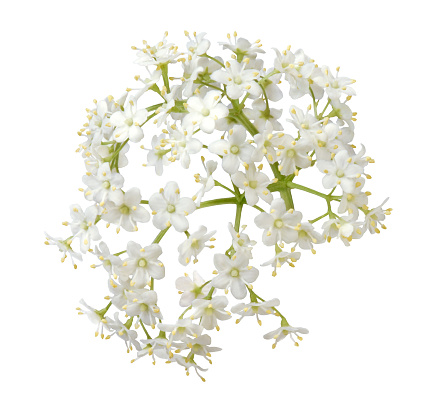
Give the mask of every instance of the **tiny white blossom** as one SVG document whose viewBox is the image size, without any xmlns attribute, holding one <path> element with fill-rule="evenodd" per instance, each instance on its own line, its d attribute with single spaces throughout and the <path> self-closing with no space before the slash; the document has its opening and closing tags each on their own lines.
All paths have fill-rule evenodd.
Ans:
<svg viewBox="0 0 430 401">
<path fill-rule="evenodd" d="M 244 190 L 246 200 L 248 205 L 254 206 L 257 203 L 259 198 L 266 202 L 270 204 L 273 199 L 272 193 L 268 191 L 267 186 L 272 182 L 267 175 L 256 169 L 254 163 L 250 163 L 244 173 L 239 171 L 232 175 L 231 178 L 232 182 L 239 188 Z"/>
<path fill-rule="evenodd" d="M 207 233 L 207 228 L 204 226 L 200 226 L 198 230 L 190 235 L 185 241 L 180 244 L 178 248 L 179 256 L 178 260 L 182 265 L 187 266 L 193 256 L 195 264 L 198 260 L 197 257 L 200 252 L 206 247 L 213 248 L 213 245 L 206 245 L 206 242 L 210 240 L 214 240 L 213 236 L 216 231 L 211 231 Z"/>
<path fill-rule="evenodd" d="M 220 92 L 216 90 L 211 90 L 204 97 L 197 95 L 191 97 L 186 101 L 188 114 L 186 114 L 183 120 L 183 126 L 192 125 L 197 125 L 203 132 L 211 134 L 215 128 L 215 124 L 216 120 L 226 117 L 229 112 L 227 107 L 221 103 L 221 96 Z"/>
<path fill-rule="evenodd" d="M 131 276 L 130 285 L 140 289 L 150 283 L 151 278 L 159 280 L 165 277 L 165 267 L 158 259 L 162 252 L 160 245 L 156 244 L 151 244 L 147 246 L 143 247 L 139 244 L 133 241 L 129 241 L 127 245 L 127 251 L 128 257 L 118 269 L 118 274 L 121 280 L 126 280 Z"/>
<path fill-rule="evenodd" d="M 102 214 L 102 218 L 109 223 L 113 223 L 117 225 L 117 232 L 119 232 L 121 226 L 127 231 L 138 231 L 137 222 L 145 223 L 150 220 L 150 216 L 148 212 L 144 207 L 140 205 L 141 197 L 140 190 L 137 188 L 133 188 L 122 194 L 122 200 L 116 204 L 110 201 L 106 203 L 105 210 Z"/>
<path fill-rule="evenodd" d="M 118 142 L 123 142 L 128 139 L 133 142 L 139 142 L 144 136 L 141 126 L 146 120 L 149 112 L 145 109 L 137 110 L 137 106 L 134 100 L 129 100 L 124 110 L 115 112 L 111 117 L 110 120 L 111 125 L 115 127 L 113 134 L 113 139 Z"/>
<path fill-rule="evenodd" d="M 199 174 L 195 174 L 195 181 L 203 186 L 197 193 L 193 199 L 195 198 L 195 202 L 198 208 L 205 193 L 209 192 L 215 185 L 215 181 L 212 175 L 216 169 L 218 164 L 216 161 L 209 160 L 205 163 L 204 157 L 201 158 L 207 176 L 203 177 Z"/>
<path fill-rule="evenodd" d="M 155 166 L 155 171 L 157 175 L 162 175 L 163 171 L 163 167 L 169 165 L 170 162 L 167 156 L 168 153 L 172 151 L 170 147 L 165 148 L 168 143 L 165 134 L 163 133 L 157 136 L 155 134 L 152 138 L 151 143 L 152 149 L 148 152 L 147 159 L 147 166 Z"/>
<path fill-rule="evenodd" d="M 232 244 L 233 248 L 237 254 L 244 254 L 248 259 L 252 259 L 252 251 L 253 247 L 257 242 L 250 239 L 248 235 L 243 232 L 247 226 L 245 225 L 242 226 L 242 230 L 237 233 L 232 224 L 229 221 L 228 225 L 228 229 L 232 238 Z"/>
<path fill-rule="evenodd" d="M 386 215 L 390 214 L 392 209 L 391 208 L 384 210 L 382 209 L 383 205 L 387 202 L 389 198 L 386 198 L 382 204 L 375 208 L 370 210 L 366 214 L 365 222 L 364 226 L 365 230 L 369 230 L 370 234 L 378 233 L 379 235 L 380 231 L 378 227 L 378 223 L 384 230 L 387 227 L 381 222 L 385 220 Z"/>
<path fill-rule="evenodd" d="M 96 175 L 84 175 L 82 179 L 84 183 L 88 186 L 88 189 L 84 191 L 86 199 L 97 201 L 102 207 L 106 201 L 111 201 L 116 204 L 122 200 L 121 189 L 124 183 L 124 179 L 122 175 L 116 172 L 111 171 L 109 163 L 104 163 L 99 167 Z"/>
<path fill-rule="evenodd" d="M 156 319 L 164 319 L 157 304 L 157 295 L 155 291 L 144 289 L 136 289 L 134 290 L 126 292 L 127 304 L 121 308 L 126 311 L 129 316 L 137 316 L 141 319 L 144 324 L 149 325 L 155 327 Z"/>
<path fill-rule="evenodd" d="M 232 99 L 239 99 L 246 91 L 253 97 L 257 97 L 261 95 L 262 89 L 255 80 L 259 78 L 259 71 L 254 69 L 247 69 L 246 58 L 243 63 L 233 60 L 226 62 L 226 69 L 224 70 L 220 69 L 212 73 L 211 78 L 220 83 L 226 85 L 227 95 Z"/>
<path fill-rule="evenodd" d="M 80 238 L 80 252 L 85 253 L 90 249 L 91 245 L 91 241 L 97 241 L 102 238 L 99 232 L 97 227 L 95 225 L 95 221 L 98 216 L 99 212 L 98 206 L 94 205 L 87 208 L 84 213 L 79 205 L 75 204 L 70 206 L 70 213 L 72 220 L 70 224 L 71 230 L 75 238 Z"/>
<path fill-rule="evenodd" d="M 243 299 L 247 293 L 247 285 L 248 285 L 256 280 L 259 274 L 258 270 L 252 266 L 248 266 L 249 260 L 244 253 L 241 254 L 233 255 L 231 259 L 226 254 L 215 254 L 214 259 L 214 264 L 219 273 L 212 281 L 212 286 L 221 289 L 230 289 L 233 296 L 238 299 Z"/>
<path fill-rule="evenodd" d="M 275 199 L 271 204 L 270 209 L 270 213 L 263 212 L 257 216 L 254 221 L 257 226 L 264 229 L 262 240 L 265 245 L 274 245 L 283 241 L 287 243 L 295 242 L 298 238 L 298 234 L 297 230 L 302 219 L 302 213 L 292 210 L 287 211 L 284 200 L 282 199 Z"/>
<path fill-rule="evenodd" d="M 217 320 L 227 320 L 232 317 L 224 310 L 228 303 L 228 299 L 224 296 L 214 296 L 211 300 L 201 299 L 195 299 L 192 303 L 193 308 L 194 308 L 190 317 L 192 320 L 201 318 L 200 325 L 207 330 L 213 330 L 217 325 Z"/>
<path fill-rule="evenodd" d="M 353 191 L 355 183 L 355 179 L 359 178 L 363 172 L 363 168 L 353 163 L 351 158 L 346 150 L 343 150 L 335 155 L 334 159 L 330 161 L 323 160 L 317 161 L 317 167 L 321 172 L 326 174 L 323 178 L 322 182 L 324 187 L 328 189 L 333 188 L 340 184 L 342 190 L 349 193 Z"/>
<path fill-rule="evenodd" d="M 189 168 L 190 162 L 190 155 L 198 153 L 202 148 L 202 143 L 197 139 L 193 137 L 194 132 L 194 128 L 191 124 L 187 129 L 185 129 L 176 125 L 169 126 L 168 124 L 168 129 L 170 137 L 168 141 L 172 147 L 171 149 L 172 155 L 170 161 L 180 160 L 183 168 Z"/>
<path fill-rule="evenodd" d="M 222 166 L 225 171 L 231 175 L 235 173 L 238 169 L 241 161 L 248 163 L 250 164 L 254 150 L 254 147 L 246 141 L 246 130 L 241 126 L 236 125 L 233 129 L 229 131 L 228 140 L 222 139 L 211 143 L 208 148 L 210 152 L 217 154 L 223 157 Z"/>
<path fill-rule="evenodd" d="M 165 188 L 152 195 L 149 200 L 149 205 L 155 215 L 153 219 L 153 223 L 158 229 L 162 230 L 171 225 L 173 225 L 176 230 L 182 232 L 187 230 L 189 226 L 186 216 L 195 211 L 196 206 L 192 199 L 187 197 L 181 198 L 179 188 L 176 182 L 171 181 L 166 184 Z"/>
<path fill-rule="evenodd" d="M 272 348 L 275 348 L 278 342 L 289 336 L 293 342 L 295 346 L 299 345 L 296 340 L 297 338 L 300 342 L 303 338 L 298 334 L 307 334 L 310 332 L 306 329 L 301 327 L 294 327 L 286 325 L 268 333 L 263 336 L 264 339 L 275 339 L 275 343 L 272 346 Z"/>
<path fill-rule="evenodd" d="M 175 282 L 176 287 L 179 291 L 181 295 L 180 301 L 179 303 L 181 307 L 186 307 L 190 306 L 192 302 L 196 299 L 203 298 L 207 296 L 210 289 L 210 285 L 205 285 L 204 286 L 205 282 L 201 276 L 194 270 L 193 277 L 193 281 L 186 273 L 185 277 L 179 277 Z"/>
<path fill-rule="evenodd" d="M 351 96 L 356 94 L 354 89 L 348 86 L 356 82 L 355 80 L 345 77 L 338 77 L 339 68 L 337 68 L 336 76 L 333 76 L 328 66 L 323 66 L 319 69 L 315 69 L 311 77 L 314 82 L 326 91 L 327 94 L 330 99 L 338 99 L 344 94 L 348 96 Z"/>
<path fill-rule="evenodd" d="M 239 323 L 244 317 L 249 316 L 256 316 L 257 321 L 261 326 L 261 321 L 259 318 L 260 315 L 268 315 L 274 313 L 273 307 L 279 306 L 280 302 L 278 298 L 273 299 L 268 301 L 262 302 L 252 302 L 247 304 L 243 303 L 239 303 L 231 308 L 231 312 L 238 314 L 242 317 L 236 320 L 236 323 Z"/>
</svg>

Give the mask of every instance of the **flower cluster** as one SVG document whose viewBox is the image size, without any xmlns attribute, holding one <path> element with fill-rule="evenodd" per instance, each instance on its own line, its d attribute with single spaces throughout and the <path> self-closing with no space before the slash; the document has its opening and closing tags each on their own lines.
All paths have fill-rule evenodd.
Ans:
<svg viewBox="0 0 430 401">
<path fill-rule="evenodd" d="M 316 252 L 317 245 L 339 239 L 347 246 L 367 232 L 374 234 L 385 228 L 384 221 L 391 209 L 383 209 L 385 202 L 375 207 L 368 207 L 369 192 L 364 190 L 366 180 L 371 178 L 365 169 L 375 161 L 353 145 L 356 116 L 348 104 L 355 94 L 352 86 L 355 81 L 316 63 L 300 49 L 294 52 L 288 47 L 282 51 L 274 49 L 271 67 L 264 67 L 262 44 L 228 34 L 228 42 L 220 43 L 225 57 L 209 53 L 210 43 L 203 33 L 185 33 L 188 41 L 183 51 L 168 41 L 166 33 L 161 41 L 152 47 L 145 40 L 142 47 L 132 47 L 136 52 L 136 62 L 146 77 L 136 76 L 137 88 L 128 88 L 118 99 L 108 96 L 87 110 L 87 121 L 77 134 L 86 139 L 78 146 L 86 168 L 81 191 L 90 205 L 84 209 L 76 203 L 70 207 L 71 220 L 63 223 L 72 230 L 66 239 L 47 236 L 46 244 L 56 245 L 62 253 L 62 262 L 68 256 L 75 267 L 85 253 L 99 260 L 90 267 L 102 266 L 106 272 L 109 291 L 108 304 L 97 310 L 82 301 L 78 310 L 96 324 L 96 334 L 106 339 L 116 335 L 124 341 L 127 351 L 137 350 L 135 360 L 147 356 L 183 366 L 187 373 L 193 368 L 198 375 L 205 369 L 199 365 L 220 348 L 212 347 L 209 332 L 236 314 L 238 323 L 247 316 L 254 316 L 260 325 L 264 316 L 271 315 L 278 319 L 278 326 L 263 337 L 274 340 L 273 349 L 281 339 L 289 337 L 296 346 L 308 329 L 291 326 L 280 309 L 279 298 L 264 300 L 254 289 L 259 273 L 253 258 L 253 250 L 257 243 L 249 237 L 241 223 L 242 211 L 249 207 L 259 211 L 254 223 L 261 231 L 261 244 L 267 248 L 268 260 L 260 262 L 261 272 L 271 265 L 273 277 L 284 263 L 292 266 L 301 258 L 301 252 Z M 185 240 L 177 246 L 179 264 L 185 266 L 198 261 L 199 255 L 212 249 L 215 231 L 206 226 L 190 227 L 189 215 L 205 208 L 226 204 L 236 205 L 234 222 L 225 222 L 226 234 L 231 237 L 231 245 L 225 252 L 213 254 L 214 278 L 205 281 L 198 272 L 176 279 L 180 307 L 185 309 L 176 319 L 165 321 L 166 312 L 159 307 L 156 282 L 172 272 L 163 263 L 162 239 L 171 229 L 183 234 Z M 194 196 L 184 196 L 177 182 L 169 181 L 156 193 L 142 193 L 139 187 L 127 187 L 122 170 L 128 163 L 127 154 L 131 147 L 140 147 L 146 151 L 145 174 L 163 175 L 163 171 L 178 163 L 182 169 L 188 169 L 192 158 L 200 154 L 205 173 L 194 175 L 197 186 Z M 305 191 L 328 207 L 322 215 L 305 218 L 294 204 L 293 191 Z M 119 234 L 123 230 L 135 236 L 122 251 L 113 253 L 102 238 L 104 231 L 113 229 Z M 319 191 L 298 183 L 301 170 L 312 168 L 319 173 L 323 189 Z M 152 224 L 155 228 L 154 240 L 143 242 L 144 236 L 135 234 L 142 226 L 147 233 Z M 207 200 L 208 193 L 216 186 L 225 191 L 228 197 Z M 283 97 L 286 87 L 290 93 L 286 111 L 275 106 Z M 222 184 L 215 176 L 222 169 L 230 179 Z M 159 103 L 147 105 L 145 99 L 159 98 Z M 142 145 L 143 137 L 149 138 L 150 148 Z M 155 132 L 148 136 L 150 122 Z M 241 301 L 229 307 L 231 299 Z M 309 106 L 300 106 L 301 101 L 309 102 Z"/>
</svg>

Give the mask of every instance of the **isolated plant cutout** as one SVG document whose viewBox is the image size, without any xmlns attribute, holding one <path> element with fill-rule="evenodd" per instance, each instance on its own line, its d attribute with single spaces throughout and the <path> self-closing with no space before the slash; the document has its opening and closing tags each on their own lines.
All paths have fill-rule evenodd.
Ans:
<svg viewBox="0 0 430 401">
<path fill-rule="evenodd" d="M 370 192 L 364 192 L 365 178 L 370 179 L 364 168 L 374 160 L 365 155 L 364 145 L 357 153 L 353 144 L 355 115 L 347 104 L 356 93 L 351 86 L 355 81 L 332 73 L 328 66 L 320 67 L 301 50 L 274 50 L 274 65 L 266 70 L 260 57 L 264 52 L 260 43 L 228 35 L 228 42 L 220 43 L 227 54 L 229 62 L 209 51 L 210 43 L 203 33 L 190 35 L 185 31 L 188 42 L 184 51 L 167 41 L 167 33 L 155 47 L 143 42 L 143 48 L 133 47 L 145 77 L 135 76 L 140 87 L 128 90 L 119 98 L 108 97 L 95 103 L 96 107 L 88 111 L 88 121 L 77 134 L 86 138 L 79 148 L 85 163 L 84 188 L 80 189 L 91 205 L 84 210 L 77 203 L 70 207 L 72 221 L 62 223 L 71 228 L 71 236 L 65 239 L 47 236 L 46 244 L 56 245 L 63 254 L 62 261 L 69 256 L 74 266 L 88 252 L 100 261 L 90 267 L 103 266 L 107 273 L 110 295 L 107 304 L 100 309 L 91 308 L 82 299 L 79 311 L 97 325 L 96 334 L 107 339 L 115 335 L 124 340 L 128 351 L 136 349 L 137 355 L 132 362 L 146 355 L 185 367 L 187 374 L 192 367 L 200 377 L 201 361 L 221 348 L 211 347 L 211 338 L 207 333 L 235 314 L 237 323 L 247 316 L 256 316 L 259 325 L 261 316 L 272 315 L 278 320 L 264 337 L 277 343 L 288 336 L 297 347 L 307 329 L 290 325 L 280 308 L 278 298 L 264 300 L 254 287 L 260 271 L 251 262 L 253 249 L 258 243 L 250 239 L 241 223 L 242 212 L 248 208 L 258 209 L 254 222 L 261 231 L 261 242 L 267 249 L 267 261 L 261 264 L 263 270 L 273 267 L 273 277 L 284 263 L 293 266 L 303 251 L 315 253 L 314 247 L 337 238 L 347 246 L 367 232 L 378 233 L 391 209 L 382 209 L 385 202 L 374 208 L 367 207 Z M 178 264 L 186 266 L 213 247 L 215 231 L 206 226 L 189 227 L 188 216 L 205 208 L 226 204 L 237 205 L 234 221 L 225 221 L 225 235 L 231 236 L 231 246 L 223 253 L 213 253 L 214 278 L 205 280 L 197 271 L 175 281 L 180 294 L 179 305 L 185 309 L 175 320 L 158 307 L 157 281 L 175 273 L 175 266 L 164 266 L 161 241 L 170 229 L 184 234 L 184 241 L 178 244 Z M 128 164 L 127 153 L 131 147 L 141 147 L 150 122 L 157 133 L 149 138 L 145 175 L 162 175 L 164 169 L 180 164 L 181 168 L 189 169 L 191 158 L 202 158 L 205 174 L 195 174 L 198 190 L 194 196 L 183 196 L 178 183 L 169 180 L 158 193 L 142 193 L 138 187 L 128 188 L 120 170 Z M 292 190 L 307 192 L 326 201 L 328 211 L 307 221 L 293 202 Z M 100 225 L 109 230 L 134 233 L 135 239 L 118 252 L 116 242 L 108 245 L 102 240 Z M 300 170 L 312 168 L 321 177 L 325 193 L 299 184 Z M 271 104 L 282 100 L 285 88 L 289 89 L 289 118 Z M 208 194 L 216 185 L 226 192 L 226 197 L 207 200 Z M 309 99 L 310 104 L 304 111 L 296 105 L 299 98 Z M 144 239 L 152 224 L 155 228 L 152 242 Z M 154 95 L 160 99 L 156 104 L 147 103 Z M 224 174 L 230 180 L 218 181 L 218 174 Z"/>
</svg>

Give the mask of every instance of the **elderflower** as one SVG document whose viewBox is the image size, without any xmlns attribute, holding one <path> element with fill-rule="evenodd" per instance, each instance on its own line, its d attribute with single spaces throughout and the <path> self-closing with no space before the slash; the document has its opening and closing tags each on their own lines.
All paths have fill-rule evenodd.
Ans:
<svg viewBox="0 0 430 401">
<path fill-rule="evenodd" d="M 169 41 L 167 31 L 159 42 L 151 44 L 144 40 L 136 50 L 134 85 L 125 89 L 119 97 L 105 96 L 86 109 L 83 125 L 76 131 L 81 140 L 76 149 L 83 163 L 82 187 L 78 189 L 86 205 L 75 202 L 71 207 L 71 222 L 62 222 L 72 230 L 68 237 L 46 235 L 46 245 L 53 245 L 60 251 L 62 263 L 69 256 L 75 269 L 84 257 L 94 259 L 89 266 L 99 270 L 108 293 L 96 309 L 82 301 L 78 311 L 96 325 L 96 336 L 103 338 L 121 338 L 128 353 L 134 352 L 133 362 L 148 356 L 155 365 L 157 360 L 184 368 L 187 376 L 192 370 L 205 382 L 201 374 L 214 360 L 211 353 L 222 350 L 213 346 L 208 331 L 218 329 L 236 313 L 238 323 L 246 316 L 255 316 L 259 326 L 263 318 L 274 321 L 276 329 L 262 336 L 277 343 L 288 336 L 296 347 L 309 330 L 288 324 L 279 299 L 274 297 L 275 285 L 264 285 L 269 296 L 260 292 L 259 281 L 266 279 L 255 266 L 271 266 L 273 281 L 278 268 L 286 264 L 292 267 L 306 259 L 303 255 L 316 253 L 314 247 L 340 241 L 348 247 L 368 233 L 380 233 L 392 209 L 384 206 L 388 199 L 378 206 L 370 203 L 369 172 L 375 160 L 367 155 L 365 146 L 356 141 L 359 125 L 352 103 L 355 81 L 318 64 L 301 49 L 288 48 L 266 53 L 260 42 L 228 34 L 227 40 L 214 49 L 205 33 L 185 31 L 185 41 L 181 46 Z M 198 268 L 190 275 L 186 272 L 175 281 L 178 312 L 171 304 L 164 278 L 178 275 L 177 268 L 188 267 L 192 261 Z M 262 230 L 257 242 L 249 237 L 246 219 Z M 213 252 L 216 230 L 224 247 Z M 203 162 L 199 172 L 189 170 L 199 158 Z M 202 268 L 213 272 L 212 278 L 202 279 Z M 307 182 L 322 182 L 322 189 L 307 186 Z M 179 188 L 187 188 L 193 197 L 182 196 Z M 307 195 L 305 210 L 299 192 Z M 139 165 L 146 168 L 136 175 L 133 170 Z M 171 173 L 179 177 L 179 183 L 171 179 Z M 118 235 L 110 235 L 112 223 Z M 204 255 L 205 263 L 196 264 Z M 205 213 L 214 217 L 205 221 Z"/>
</svg>

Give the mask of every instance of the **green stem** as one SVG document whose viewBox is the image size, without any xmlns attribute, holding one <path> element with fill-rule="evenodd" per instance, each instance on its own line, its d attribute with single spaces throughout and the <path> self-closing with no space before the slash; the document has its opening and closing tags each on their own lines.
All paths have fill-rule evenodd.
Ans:
<svg viewBox="0 0 430 401">
<path fill-rule="evenodd" d="M 201 203 L 198 209 L 200 209 L 213 206 L 227 204 L 237 204 L 237 199 L 234 197 L 230 197 L 232 198 L 221 198 L 213 200 L 206 201 Z"/>
<path fill-rule="evenodd" d="M 171 226 L 167 227 L 159 232 L 159 233 L 153 241 L 154 244 L 158 244 L 164 236 L 169 229 L 170 227 Z"/>
<path fill-rule="evenodd" d="M 285 183 L 289 188 L 296 189 L 298 189 L 312 194 L 323 198 L 329 201 L 339 198 L 339 196 L 333 196 L 324 194 L 320 192 L 293 182 L 289 181 Z"/>
<path fill-rule="evenodd" d="M 167 93 L 170 93 L 169 79 L 168 76 L 168 64 L 164 63 L 165 64 L 161 64 L 161 68 L 163 80 L 164 86 L 166 87 Z"/>
<path fill-rule="evenodd" d="M 205 53 L 206 54 L 202 54 L 201 57 L 206 57 L 212 60 L 220 65 L 225 68 L 224 64 L 215 58 Z"/>
<path fill-rule="evenodd" d="M 235 195 L 235 192 L 226 186 L 222 184 L 216 180 L 214 180 L 215 184 L 215 186 L 217 186 L 221 187 L 225 189 L 234 195 Z"/>
<path fill-rule="evenodd" d="M 151 337 L 146 329 L 146 328 L 141 319 L 140 318 L 140 323 L 147 337 L 147 339 L 152 339 L 152 337 Z"/>
<path fill-rule="evenodd" d="M 235 222 L 234 227 L 236 232 L 239 232 L 241 216 L 243 207 L 243 203 L 239 203 L 241 204 L 237 204 L 236 213 Z"/>
</svg>

